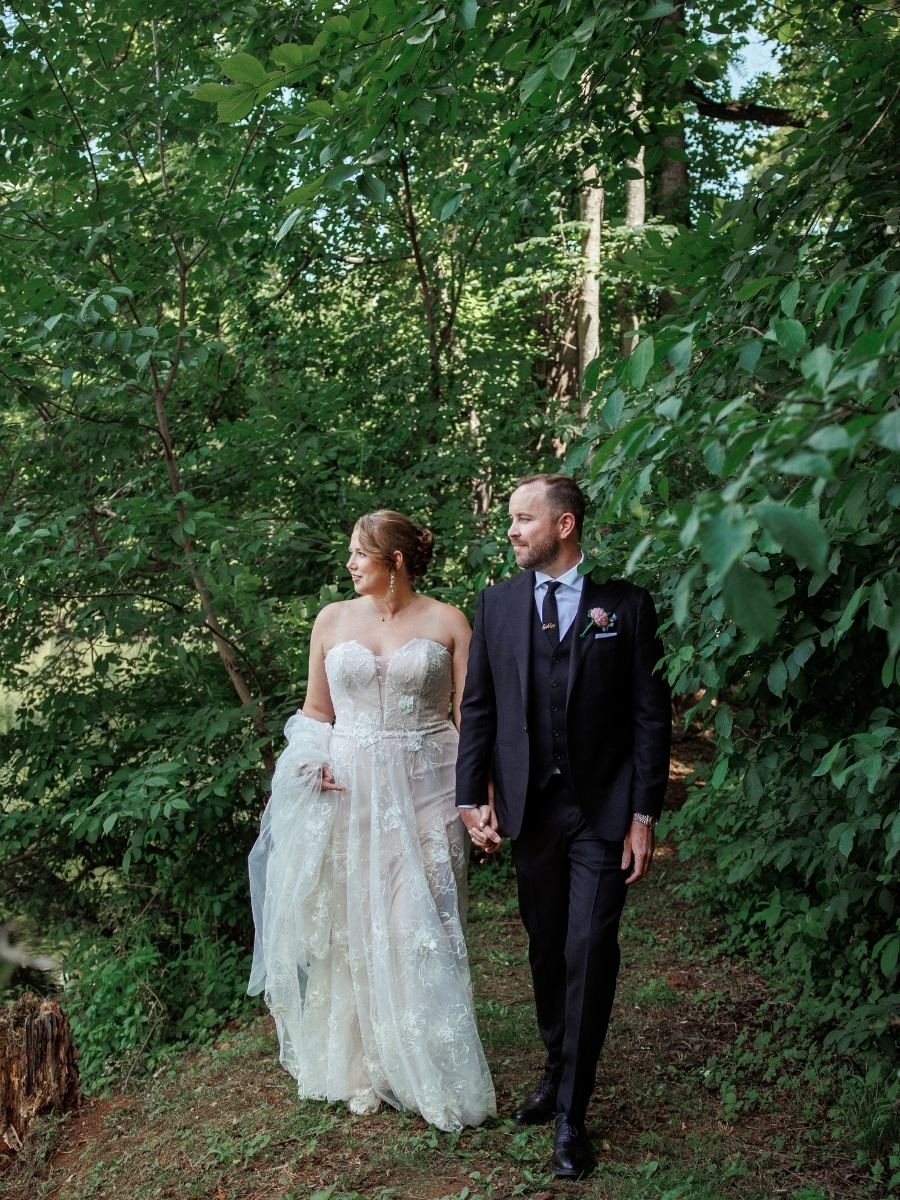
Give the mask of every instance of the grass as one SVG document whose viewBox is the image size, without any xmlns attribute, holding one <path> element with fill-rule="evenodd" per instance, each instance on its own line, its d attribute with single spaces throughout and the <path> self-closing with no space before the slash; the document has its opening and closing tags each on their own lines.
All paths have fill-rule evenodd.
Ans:
<svg viewBox="0 0 900 1200">
<path fill-rule="evenodd" d="M 887 1194 L 852 1137 L 853 1113 L 873 1102 L 860 1090 L 842 1101 L 833 1064 L 822 1063 L 816 1050 L 780 1042 L 780 1012 L 765 981 L 749 963 L 722 955 L 715 930 L 686 901 L 679 886 L 688 871 L 670 845 L 663 845 L 648 881 L 631 891 L 623 925 L 623 969 L 617 1001 L 588 1122 L 601 1163 L 589 1181 L 558 1182 L 548 1172 L 552 1133 L 547 1128 L 519 1131 L 507 1116 L 540 1074 L 543 1056 L 534 1021 L 524 935 L 518 919 L 508 861 L 473 868 L 470 949 L 481 1031 L 497 1089 L 501 1117 L 477 1130 L 445 1135 L 409 1113 L 350 1114 L 344 1106 L 297 1101 L 292 1081 L 278 1066 L 276 1037 L 267 1014 L 230 1026 L 213 1046 L 173 1061 L 158 1076 L 115 1096 L 91 1100 L 75 1118 L 38 1121 L 18 1164 L 0 1176 L 0 1200 L 154 1200 L 169 1197 L 215 1200 L 501 1200 L 519 1196 L 534 1200 L 570 1195 L 590 1200 L 842 1200 Z M 876 1095 L 871 1124 L 897 1118 Z"/>
</svg>

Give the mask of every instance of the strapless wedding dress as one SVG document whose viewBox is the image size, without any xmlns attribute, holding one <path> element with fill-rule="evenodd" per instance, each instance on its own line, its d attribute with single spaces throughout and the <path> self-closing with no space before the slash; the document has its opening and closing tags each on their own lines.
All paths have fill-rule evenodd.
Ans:
<svg viewBox="0 0 900 1200">
<path fill-rule="evenodd" d="M 296 1078 L 300 1097 L 346 1101 L 355 1113 L 375 1108 L 381 1101 L 416 1112 L 443 1130 L 458 1130 L 496 1112 L 494 1090 L 477 1031 L 464 935 L 466 883 L 464 830 L 453 802 L 458 733 L 447 719 L 451 689 L 451 659 L 442 644 L 415 638 L 386 660 L 353 640 L 331 648 L 325 663 L 336 719 L 333 727 L 296 714 L 284 729 L 289 744 L 277 762 L 270 799 L 249 864 L 256 939 L 249 993 L 263 993 L 277 1024 L 282 1064 Z M 344 792 L 320 791 L 315 768 L 327 763 Z"/>
</svg>

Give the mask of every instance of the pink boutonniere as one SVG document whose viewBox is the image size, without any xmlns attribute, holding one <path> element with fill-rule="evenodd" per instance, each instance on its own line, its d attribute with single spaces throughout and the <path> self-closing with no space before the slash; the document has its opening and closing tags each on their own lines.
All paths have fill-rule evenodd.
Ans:
<svg viewBox="0 0 900 1200">
<path fill-rule="evenodd" d="M 617 614 L 609 614 L 601 607 L 596 607 L 589 610 L 589 622 L 579 636 L 582 640 L 593 629 L 603 632 L 612 632 L 617 620 Z"/>
</svg>

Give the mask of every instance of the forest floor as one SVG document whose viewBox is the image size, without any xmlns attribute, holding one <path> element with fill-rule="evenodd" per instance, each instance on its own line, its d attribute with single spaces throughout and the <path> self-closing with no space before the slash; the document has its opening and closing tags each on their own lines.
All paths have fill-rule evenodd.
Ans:
<svg viewBox="0 0 900 1200">
<path fill-rule="evenodd" d="M 558 1182 L 548 1171 L 553 1129 L 518 1130 L 507 1116 L 540 1075 L 543 1056 L 535 1025 L 524 939 L 508 862 L 474 867 L 469 942 L 481 1033 L 497 1090 L 499 1117 L 476 1130 L 443 1134 L 409 1113 L 350 1114 L 344 1106 L 295 1100 L 291 1079 L 279 1068 L 273 1024 L 263 1014 L 227 1028 L 212 1046 L 178 1057 L 165 1072 L 120 1094 L 88 1100 L 77 1116 L 39 1121 L 16 1165 L 0 1176 L 1 1200 L 148 1200 L 165 1197 L 213 1200 L 422 1200 L 547 1200 L 569 1196 L 593 1200 L 843 1200 L 877 1194 L 870 1169 L 834 1125 L 834 1079 L 811 1052 L 778 1045 L 782 1009 L 754 965 L 721 952 L 719 932 L 692 907 L 683 887 L 692 869 L 664 842 L 648 879 L 631 891 L 623 922 L 620 988 L 588 1121 L 600 1164 L 588 1181 Z M 676 802 L 701 747 L 684 741 L 674 757 L 671 796 Z"/>
</svg>

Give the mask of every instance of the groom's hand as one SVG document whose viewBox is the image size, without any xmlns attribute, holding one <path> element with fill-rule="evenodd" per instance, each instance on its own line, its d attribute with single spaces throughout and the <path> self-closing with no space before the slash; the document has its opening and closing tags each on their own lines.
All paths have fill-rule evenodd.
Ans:
<svg viewBox="0 0 900 1200">
<path fill-rule="evenodd" d="M 502 839 L 498 832 L 498 822 L 493 805 L 485 804 L 474 808 L 463 808 L 459 810 L 460 816 L 474 844 L 483 849 L 488 853 L 494 853 L 502 844 Z"/>
<path fill-rule="evenodd" d="M 624 840 L 622 861 L 621 866 L 623 871 L 631 869 L 631 873 L 626 880 L 626 885 L 639 881 L 647 875 L 653 855 L 655 842 L 653 830 L 643 823 L 635 821 L 631 825 L 630 829 Z"/>
</svg>

